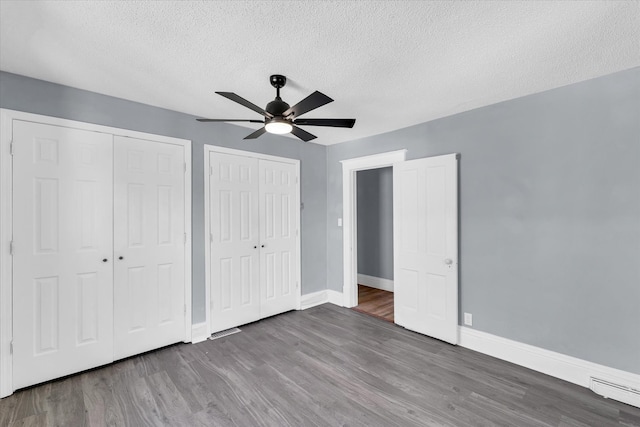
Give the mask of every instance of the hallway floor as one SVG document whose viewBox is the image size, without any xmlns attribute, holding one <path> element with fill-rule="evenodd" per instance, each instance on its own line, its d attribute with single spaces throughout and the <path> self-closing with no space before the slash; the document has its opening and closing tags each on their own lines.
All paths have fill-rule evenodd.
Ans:
<svg viewBox="0 0 640 427">
<path fill-rule="evenodd" d="M 352 309 L 365 314 L 371 315 L 390 322 L 394 323 L 394 296 L 393 292 L 386 291 L 358 284 L 358 305 Z"/>
</svg>

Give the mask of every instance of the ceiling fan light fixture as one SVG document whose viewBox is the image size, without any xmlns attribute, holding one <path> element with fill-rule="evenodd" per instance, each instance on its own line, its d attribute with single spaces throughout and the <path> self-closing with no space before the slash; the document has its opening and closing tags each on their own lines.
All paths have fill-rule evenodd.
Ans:
<svg viewBox="0 0 640 427">
<path fill-rule="evenodd" d="M 274 119 L 265 124 L 265 128 L 267 132 L 274 134 L 286 134 L 291 132 L 293 128 L 291 124 L 288 121 L 280 119 Z"/>
</svg>

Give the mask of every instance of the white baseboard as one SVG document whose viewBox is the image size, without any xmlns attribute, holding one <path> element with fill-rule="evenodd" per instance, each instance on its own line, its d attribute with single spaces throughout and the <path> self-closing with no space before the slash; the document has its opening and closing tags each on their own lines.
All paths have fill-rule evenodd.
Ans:
<svg viewBox="0 0 640 427">
<path fill-rule="evenodd" d="M 192 324 L 192 338 L 191 342 L 194 344 L 205 341 L 210 335 L 208 328 L 208 322 L 201 322 L 203 323 Z"/>
<path fill-rule="evenodd" d="M 300 309 L 303 310 L 323 304 L 328 302 L 327 290 L 321 290 L 323 291 L 312 292 L 314 293 L 306 294 L 301 296 L 301 305 Z"/>
<path fill-rule="evenodd" d="M 592 378 L 596 378 L 614 384 L 628 388 L 627 392 L 619 392 L 606 396 L 640 408 L 640 375 L 635 374 L 580 359 L 504 338 L 462 326 L 459 329 L 459 345 L 545 374 L 591 389 L 600 394 L 608 393 L 601 387 L 594 386 Z"/>
<path fill-rule="evenodd" d="M 358 274 L 357 276 L 358 284 L 364 285 L 370 287 L 387 291 L 392 292 L 394 291 L 394 281 L 388 279 L 371 276 L 363 274 Z"/>
<path fill-rule="evenodd" d="M 342 307 L 343 305 L 343 293 L 338 291 L 332 290 L 327 290 L 328 298 L 328 302 Z"/>
<path fill-rule="evenodd" d="M 301 300 L 301 305 L 300 309 L 303 310 L 320 305 L 326 303 L 331 303 L 337 305 L 342 306 L 343 297 L 341 292 L 336 291 L 332 290 L 323 290 L 308 294 L 302 295 Z"/>
</svg>

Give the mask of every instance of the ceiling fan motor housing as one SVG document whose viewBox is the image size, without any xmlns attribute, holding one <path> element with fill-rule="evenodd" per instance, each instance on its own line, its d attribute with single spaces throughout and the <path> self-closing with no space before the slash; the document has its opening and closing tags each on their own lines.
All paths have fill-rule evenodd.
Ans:
<svg viewBox="0 0 640 427">
<path fill-rule="evenodd" d="M 276 97 L 274 100 L 268 103 L 265 109 L 268 113 L 272 114 L 275 117 L 282 116 L 283 113 L 290 108 L 289 104 L 283 101 L 282 101 L 280 97 Z"/>
</svg>

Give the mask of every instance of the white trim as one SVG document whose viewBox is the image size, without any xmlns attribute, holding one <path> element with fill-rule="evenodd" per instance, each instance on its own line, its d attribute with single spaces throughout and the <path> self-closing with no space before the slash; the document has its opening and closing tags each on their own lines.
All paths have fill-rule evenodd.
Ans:
<svg viewBox="0 0 640 427">
<path fill-rule="evenodd" d="M 210 192 L 209 177 L 211 167 L 209 153 L 222 153 L 273 161 L 295 165 L 296 171 L 296 193 L 299 206 L 301 199 L 300 160 L 228 148 L 204 144 L 204 171 L 203 175 L 204 183 L 204 206 L 205 238 L 205 299 L 206 303 L 205 312 L 205 319 L 207 326 L 208 335 L 211 335 L 211 286 L 210 255 L 211 231 L 209 221 L 209 206 L 210 202 L 209 197 Z M 301 257 L 301 219 L 300 208 L 296 209 L 296 216 L 295 220 L 297 232 L 296 239 L 297 257 L 297 285 L 298 291 L 297 295 L 296 308 L 301 310 L 302 302 Z"/>
<path fill-rule="evenodd" d="M 10 350 L 12 335 L 12 261 L 9 249 L 9 244 L 12 239 L 12 161 L 10 154 L 10 144 L 12 137 L 12 119 L 8 110 L 0 109 L 0 247 L 0 398 L 10 395 L 13 391 L 12 370 L 12 356 Z"/>
<path fill-rule="evenodd" d="M 619 384 L 640 391 L 640 375 L 612 368 L 559 353 L 504 338 L 462 326 L 459 329 L 459 345 L 466 348 L 546 374 L 587 388 L 591 387 L 592 376 L 615 384 Z M 640 400 L 633 405 L 640 407 Z"/>
<path fill-rule="evenodd" d="M 334 290 L 323 290 L 303 295 L 301 299 L 301 303 L 300 310 L 304 310 L 320 305 L 327 303 L 331 303 L 335 305 L 342 306 L 342 293 Z"/>
<path fill-rule="evenodd" d="M 394 281 L 389 279 L 382 278 L 358 273 L 357 278 L 357 282 L 362 285 L 390 292 L 394 292 Z"/>
<path fill-rule="evenodd" d="M 211 335 L 209 332 L 209 325 L 205 322 L 200 322 L 202 323 L 192 324 L 191 342 L 194 344 L 205 341 Z"/>
<path fill-rule="evenodd" d="M 301 299 L 301 303 L 300 310 L 305 310 L 328 302 L 328 295 L 327 290 L 322 290 L 312 293 L 303 295 Z"/>
<path fill-rule="evenodd" d="M 153 134 L 125 129 L 71 120 L 41 115 L 19 111 L 6 109 L 0 109 L 1 111 L 6 112 L 8 120 L 19 120 L 31 122 L 91 131 L 105 133 L 116 136 L 122 136 L 145 140 L 149 140 L 155 142 L 161 142 L 179 145 L 190 145 L 192 141 L 184 139 Z"/>
<path fill-rule="evenodd" d="M 327 293 L 328 302 L 338 306 L 344 306 L 343 301 L 343 293 L 333 290 L 329 289 L 328 288 Z"/>
<path fill-rule="evenodd" d="M 184 257 L 185 275 L 185 302 L 186 307 L 185 320 L 185 337 L 184 342 L 192 342 L 192 314 L 193 310 L 192 303 L 192 273 L 193 269 L 192 254 L 192 157 L 191 140 L 183 140 L 184 158 L 186 167 L 184 177 L 184 200 L 185 230 L 186 236 Z"/>
<path fill-rule="evenodd" d="M 353 307 L 357 305 L 357 220 L 356 199 L 357 195 L 356 186 L 356 171 L 392 166 L 395 163 L 404 161 L 406 157 L 406 149 L 350 159 L 341 161 L 343 168 L 343 284 L 342 301 L 345 307 Z"/>
<path fill-rule="evenodd" d="M 192 313 L 191 297 L 192 289 L 192 218 L 191 214 L 192 196 L 192 168 L 191 141 L 183 139 L 76 121 L 5 109 L 0 109 L 0 198 L 2 209 L 0 213 L 0 264 L 1 268 L 0 283 L 0 397 L 9 396 L 13 391 L 12 368 L 12 358 L 10 352 L 10 345 L 12 338 L 12 261 L 7 247 L 12 235 L 12 182 L 12 159 L 9 155 L 9 147 L 12 137 L 12 128 L 13 120 L 32 122 L 102 133 L 182 146 L 184 150 L 184 160 L 186 164 L 184 187 L 185 197 L 185 231 L 187 235 L 187 241 L 185 245 L 185 274 L 184 278 L 186 311 L 185 318 L 185 342 L 190 342 L 192 337 L 191 317 Z"/>
<path fill-rule="evenodd" d="M 299 165 L 300 161 L 296 159 L 282 157 L 254 152 L 241 150 L 218 146 L 204 144 L 205 154 L 208 154 L 208 152 L 214 152 L 234 155 L 273 161 L 287 163 L 292 164 L 296 163 Z"/>
</svg>

